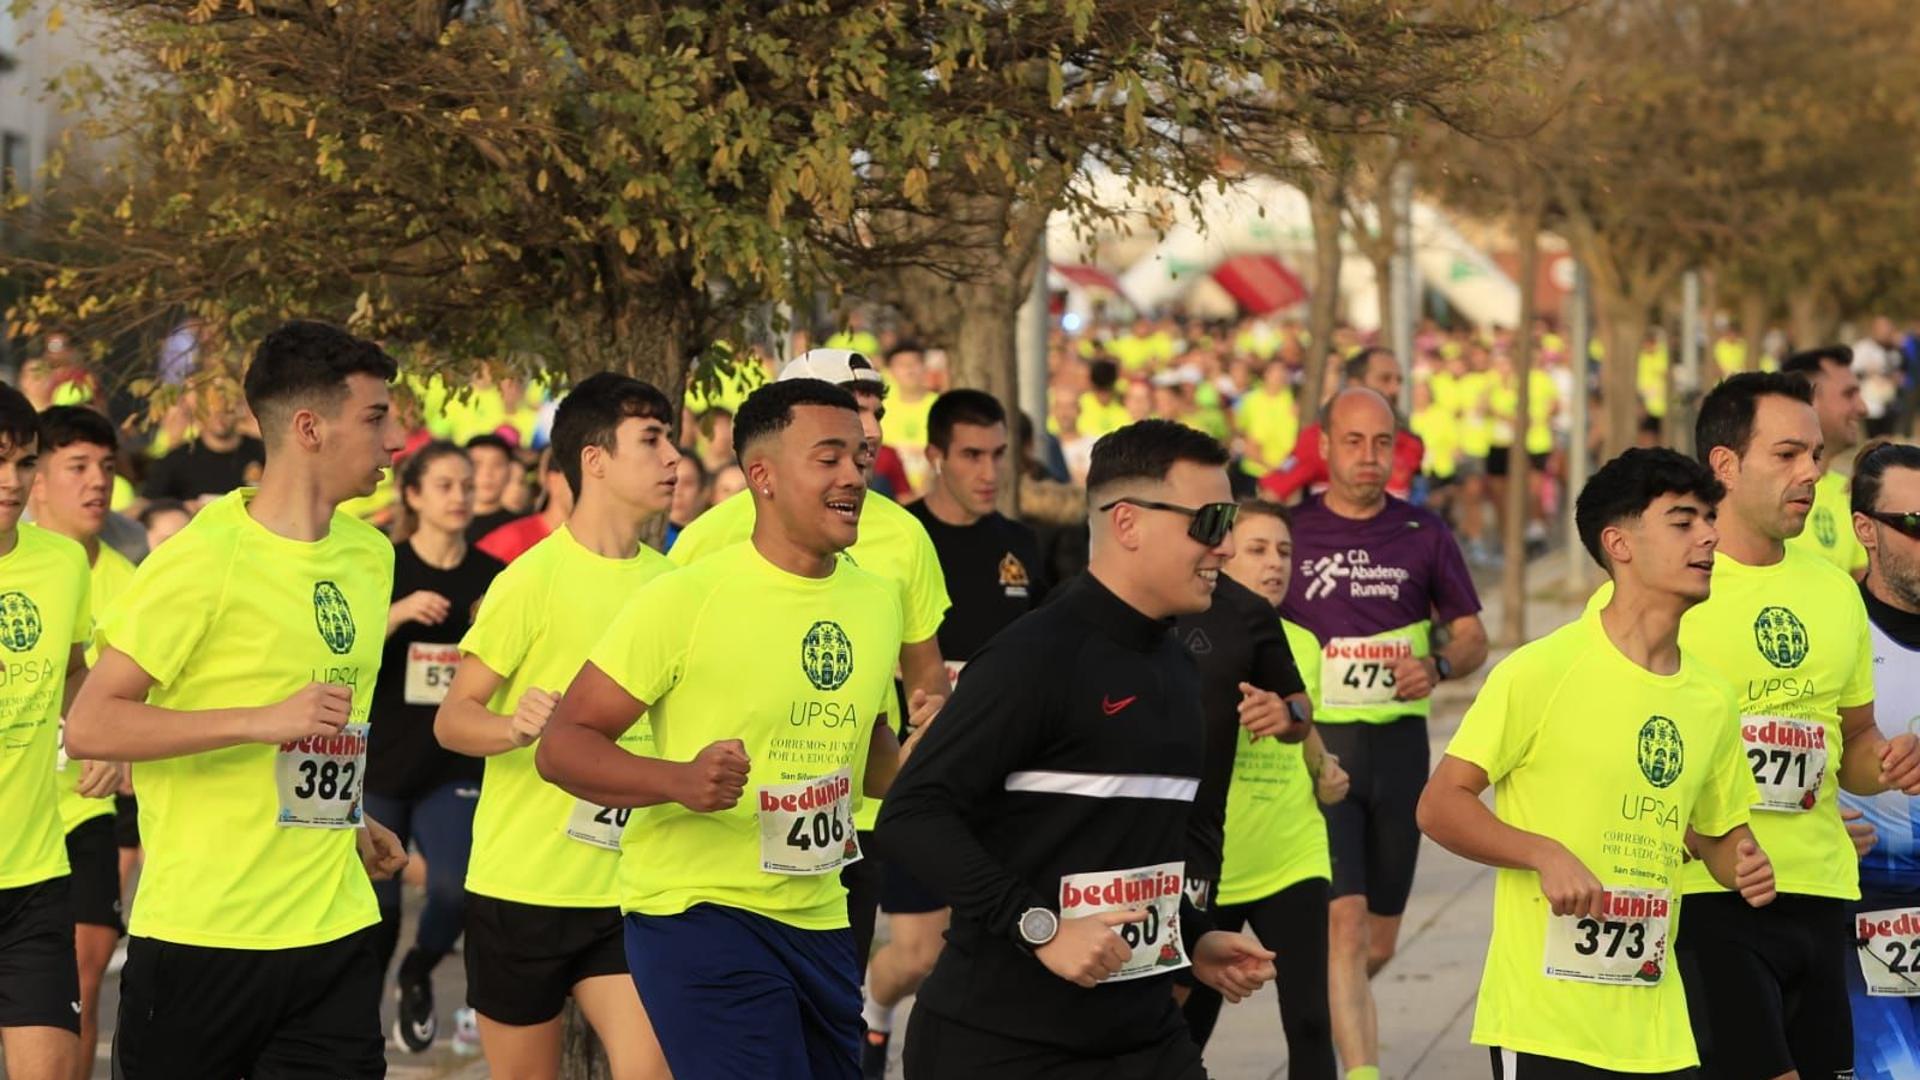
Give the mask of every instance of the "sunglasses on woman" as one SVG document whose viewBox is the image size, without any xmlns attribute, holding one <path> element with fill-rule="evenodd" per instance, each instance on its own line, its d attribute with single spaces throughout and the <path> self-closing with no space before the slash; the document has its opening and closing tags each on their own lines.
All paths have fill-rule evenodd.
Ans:
<svg viewBox="0 0 1920 1080">
<path fill-rule="evenodd" d="M 1131 498 L 1120 498 L 1099 507 L 1100 512 L 1108 512 L 1118 505 L 1125 504 L 1144 509 L 1157 510 L 1181 514 L 1191 519 L 1188 535 L 1197 542 L 1208 547 L 1216 547 L 1231 533 L 1239 512 L 1238 504 L 1231 502 L 1210 503 L 1197 508 L 1192 508 L 1169 503 Z"/>
</svg>

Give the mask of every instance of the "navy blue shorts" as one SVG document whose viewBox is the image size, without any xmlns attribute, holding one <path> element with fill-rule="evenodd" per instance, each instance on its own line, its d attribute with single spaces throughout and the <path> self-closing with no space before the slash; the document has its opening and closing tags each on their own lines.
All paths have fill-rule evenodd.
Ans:
<svg viewBox="0 0 1920 1080">
<path fill-rule="evenodd" d="M 625 928 L 626 957 L 637 989 L 676 1080 L 732 1080 L 750 1076 L 760 1080 L 858 1080 L 862 1036 L 861 991 L 850 930 L 806 931 L 739 909 L 702 904 L 674 916 L 626 915 Z"/>
</svg>

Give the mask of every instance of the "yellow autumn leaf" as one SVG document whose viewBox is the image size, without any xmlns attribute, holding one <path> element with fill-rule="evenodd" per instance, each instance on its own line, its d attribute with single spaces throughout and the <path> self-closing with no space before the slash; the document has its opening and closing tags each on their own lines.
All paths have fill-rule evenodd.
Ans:
<svg viewBox="0 0 1920 1080">
<path fill-rule="evenodd" d="M 49 10 L 46 20 L 46 28 L 49 33 L 57 32 L 64 25 L 64 14 L 62 8 L 56 5 Z"/>
<path fill-rule="evenodd" d="M 543 168 L 538 173 L 536 179 L 536 187 L 538 191 L 543 192 L 547 190 L 549 183 L 549 172 Z"/>
<path fill-rule="evenodd" d="M 618 239 L 623 249 L 630 255 L 636 251 L 640 237 L 638 231 L 631 227 L 620 229 Z"/>
</svg>

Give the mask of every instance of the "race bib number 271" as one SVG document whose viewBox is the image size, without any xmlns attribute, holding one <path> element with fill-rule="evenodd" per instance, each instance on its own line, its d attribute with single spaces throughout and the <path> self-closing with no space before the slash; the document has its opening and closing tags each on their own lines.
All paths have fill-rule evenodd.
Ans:
<svg viewBox="0 0 1920 1080">
<path fill-rule="evenodd" d="M 1767 716 L 1743 716 L 1740 721 L 1743 744 L 1760 795 L 1755 809 L 1799 814 L 1812 810 L 1816 803 L 1828 763 L 1826 729 L 1822 723 Z"/>
</svg>

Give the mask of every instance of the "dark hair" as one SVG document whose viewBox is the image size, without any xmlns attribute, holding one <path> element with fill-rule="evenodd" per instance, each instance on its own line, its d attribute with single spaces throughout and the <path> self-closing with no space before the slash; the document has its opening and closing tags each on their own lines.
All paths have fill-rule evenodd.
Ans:
<svg viewBox="0 0 1920 1080">
<path fill-rule="evenodd" d="M 344 399 L 347 380 L 353 374 L 367 374 L 389 382 L 397 375 L 397 363 L 377 345 L 332 325 L 311 321 L 293 321 L 278 327 L 261 340 L 246 373 L 243 385 L 245 400 L 271 441 L 281 412 L 286 407 L 323 403 L 337 407 Z"/>
<path fill-rule="evenodd" d="M 1102 357 L 1092 360 L 1089 364 L 1089 383 L 1094 390 L 1113 390 L 1117 386 L 1120 376 L 1119 366 L 1113 360 Z"/>
<path fill-rule="evenodd" d="M 624 420 L 634 418 L 657 420 L 671 432 L 675 419 L 674 409 L 664 394 L 654 386 L 633 377 L 612 372 L 600 372 L 577 384 L 559 403 L 552 426 L 550 444 L 561 471 L 576 499 L 582 494 L 581 455 L 588 446 L 596 446 L 611 453 L 616 449 L 616 431 Z"/>
<path fill-rule="evenodd" d="M 1176 463 L 1183 462 L 1223 467 L 1231 460 L 1227 449 L 1209 435 L 1175 421 L 1160 419 L 1145 419 L 1125 426 L 1101 437 L 1093 446 L 1086 484 L 1091 504 L 1100 501 L 1097 494 L 1116 484 L 1132 481 L 1163 482 Z"/>
<path fill-rule="evenodd" d="M 1255 497 L 1240 500 L 1240 514 L 1242 521 L 1249 516 L 1263 516 L 1278 520 L 1292 531 L 1291 511 L 1283 504 L 1266 498 Z"/>
<path fill-rule="evenodd" d="M 1878 502 L 1884 472 L 1889 468 L 1920 470 L 1920 446 L 1897 442 L 1884 438 L 1876 438 L 1865 444 L 1855 456 L 1851 484 L 1850 507 L 1852 512 L 1870 514 L 1879 509 Z"/>
<path fill-rule="evenodd" d="M 118 448 L 117 434 L 111 421 L 93 409 L 81 406 L 65 405 L 48 407 L 39 414 L 40 454 L 48 454 L 73 444 L 82 443 L 99 446 L 117 452 Z"/>
<path fill-rule="evenodd" d="M 950 444 L 953 427 L 958 424 L 985 427 L 1007 423 L 1007 413 L 998 399 L 985 392 L 972 389 L 955 389 L 940 395 L 929 409 L 927 424 L 927 445 L 946 451 Z"/>
<path fill-rule="evenodd" d="M 1780 372 L 1802 375 L 1810 379 L 1817 377 L 1824 364 L 1851 365 L 1853 357 L 1851 346 L 1839 344 L 1792 353 L 1781 365 Z"/>
<path fill-rule="evenodd" d="M 471 437 L 464 445 L 470 456 L 472 450 L 482 448 L 489 448 L 497 450 L 510 460 L 514 457 L 514 449 L 511 443 L 500 435 L 492 433 L 484 433 Z"/>
<path fill-rule="evenodd" d="M 755 443 L 779 434 L 793 422 L 795 407 L 811 405 L 859 411 L 851 391 L 818 379 L 791 379 L 764 385 L 754 390 L 742 404 L 734 419 L 733 448 L 736 459 L 744 463 L 747 450 Z"/>
<path fill-rule="evenodd" d="M 696 484 L 703 488 L 711 481 L 711 474 L 700 457 L 696 448 L 691 446 L 684 446 L 679 449 L 680 459 L 684 462 L 690 464 L 696 472 Z"/>
<path fill-rule="evenodd" d="M 1365 346 L 1349 356 L 1342 366 L 1344 382 L 1359 382 L 1365 375 L 1372 359 L 1377 355 L 1393 356 L 1391 350 L 1382 346 Z"/>
<path fill-rule="evenodd" d="M 40 431 L 40 418 L 22 392 L 10 385 L 0 382 L 0 441 L 10 450 L 21 447 L 30 441 L 37 445 Z"/>
<path fill-rule="evenodd" d="M 1726 491 L 1704 464 L 1667 448 L 1630 448 L 1601 467 L 1583 487 L 1576 500 L 1575 523 L 1582 545 L 1603 569 L 1611 569 L 1600 543 L 1602 530 L 1621 521 L 1638 518 L 1659 497 L 1670 494 L 1694 495 L 1710 506 L 1719 504 Z"/>
<path fill-rule="evenodd" d="M 396 482 L 400 490 L 395 505 L 395 520 L 390 533 L 395 543 L 405 542 L 418 528 L 418 517 L 406 501 L 405 492 L 420 490 L 427 470 L 436 461 L 450 456 L 468 460 L 467 452 L 450 441 L 435 440 L 427 443 L 402 460 L 396 471 Z"/>
<path fill-rule="evenodd" d="M 1701 401 L 1695 427 L 1696 455 L 1702 463 L 1708 462 L 1711 451 L 1717 447 L 1726 447 L 1743 457 L 1751 441 L 1758 399 L 1770 396 L 1779 396 L 1810 405 L 1812 401 L 1812 386 L 1803 376 L 1781 372 L 1743 372 L 1728 377 L 1711 390 Z"/>
<path fill-rule="evenodd" d="M 902 339 L 887 351 L 884 358 L 886 365 L 890 367 L 895 358 L 904 353 L 912 353 L 924 356 L 924 350 L 918 341 L 911 339 Z"/>
<path fill-rule="evenodd" d="M 182 501 L 168 498 L 150 500 L 139 512 L 136 519 L 143 528 L 150 528 L 154 519 L 163 513 L 177 512 L 191 516 L 190 512 Z"/>
</svg>

